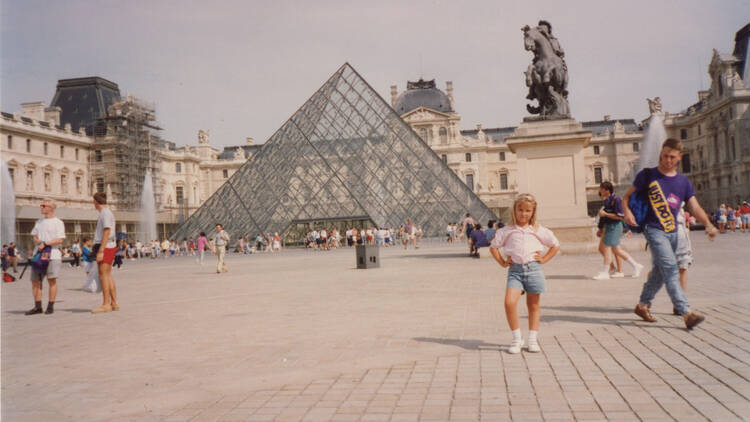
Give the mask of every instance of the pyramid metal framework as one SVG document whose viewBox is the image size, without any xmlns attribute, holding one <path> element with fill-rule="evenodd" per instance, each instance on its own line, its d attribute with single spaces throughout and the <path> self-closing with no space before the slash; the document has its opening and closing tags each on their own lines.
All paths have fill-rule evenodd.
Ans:
<svg viewBox="0 0 750 422">
<path fill-rule="evenodd" d="M 222 223 L 225 229 L 235 237 L 246 233 L 283 234 L 294 222 L 368 219 L 377 226 L 397 228 L 410 218 L 414 224 L 421 226 L 426 237 L 443 235 L 447 223 L 460 221 L 468 211 L 477 221 L 486 221 L 495 217 L 488 207 L 476 196 L 390 106 L 347 62 L 336 71 L 320 89 L 244 164 L 188 219 L 179 227 L 172 237 L 178 239 L 196 235 L 200 232 L 214 233 L 216 223 Z"/>
</svg>

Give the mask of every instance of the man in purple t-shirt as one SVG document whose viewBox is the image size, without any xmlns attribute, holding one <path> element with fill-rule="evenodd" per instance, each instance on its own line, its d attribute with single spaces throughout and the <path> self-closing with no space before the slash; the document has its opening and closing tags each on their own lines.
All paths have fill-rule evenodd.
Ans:
<svg viewBox="0 0 750 422">
<path fill-rule="evenodd" d="M 651 302 L 662 285 L 666 285 L 667 291 L 678 314 L 682 315 L 687 328 L 691 329 L 704 320 L 704 316 L 691 312 L 686 296 L 679 283 L 679 270 L 676 256 L 677 242 L 677 217 L 683 201 L 687 204 L 690 212 L 705 225 L 708 236 L 713 240 L 717 231 L 696 199 L 692 185 L 686 176 L 677 173 L 677 166 L 682 156 L 682 142 L 671 137 L 662 144 L 658 167 L 640 171 L 623 198 L 623 205 L 626 223 L 632 226 L 637 226 L 635 218 L 628 206 L 630 198 L 636 192 L 646 192 L 650 206 L 645 221 L 644 233 L 651 251 L 653 267 L 647 281 L 643 287 L 639 302 L 634 311 L 639 316 L 647 322 L 656 322 L 649 309 Z"/>
</svg>

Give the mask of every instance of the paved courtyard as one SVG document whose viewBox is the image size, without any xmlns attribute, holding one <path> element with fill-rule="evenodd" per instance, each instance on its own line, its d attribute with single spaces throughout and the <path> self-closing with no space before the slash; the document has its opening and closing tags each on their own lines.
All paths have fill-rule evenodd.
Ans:
<svg viewBox="0 0 750 422">
<path fill-rule="evenodd" d="M 505 271 L 490 259 L 467 259 L 463 245 L 425 244 L 420 250 L 383 249 L 381 269 L 355 270 L 353 250 L 323 251 L 288 250 L 281 253 L 228 257 L 229 274 L 215 274 L 213 255 L 202 268 L 191 258 L 130 262 L 115 272 L 121 311 L 96 316 L 88 312 L 100 303 L 100 295 L 82 292 L 83 271 L 66 267 L 62 275 L 55 315 L 22 315 L 32 304 L 28 274 L 19 282 L 2 285 L 2 421 L 322 421 L 679 420 L 748 420 L 750 416 L 750 289 L 749 234 L 727 234 L 712 243 L 696 232 L 693 237 L 696 263 L 689 273 L 688 296 L 694 309 L 707 315 L 707 321 L 691 332 L 685 330 L 663 289 L 653 307 L 658 323 L 643 323 L 632 312 L 645 276 L 606 281 L 590 280 L 602 263 L 598 255 L 562 255 L 545 265 L 549 290 L 542 298 L 541 354 L 510 355 L 505 352 L 510 337 L 503 309 Z M 523 332 L 527 333 L 525 306 L 520 306 Z M 646 252 L 636 251 L 634 257 L 648 264 Z"/>
</svg>

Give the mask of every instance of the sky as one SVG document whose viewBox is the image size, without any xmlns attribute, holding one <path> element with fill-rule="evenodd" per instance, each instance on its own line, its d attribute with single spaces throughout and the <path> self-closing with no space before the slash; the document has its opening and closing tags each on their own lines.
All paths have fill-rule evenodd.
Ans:
<svg viewBox="0 0 750 422">
<path fill-rule="evenodd" d="M 0 108 L 7 112 L 20 111 L 21 102 L 52 101 L 58 79 L 99 75 L 118 84 L 123 95 L 129 93 L 155 104 L 162 137 L 179 145 L 196 145 L 198 129 L 209 130 L 212 144 L 218 147 L 244 144 L 247 136 L 263 144 L 343 63 L 348 62 L 390 103 L 390 85 L 404 91 L 407 80 L 435 79 L 439 88 L 445 90 L 445 81 L 453 81 L 456 112 L 460 113 L 462 129 L 517 126 L 526 115 L 524 72 L 533 55 L 523 49 L 522 27 L 548 19 L 565 52 L 569 73 L 569 98 L 572 116 L 579 121 L 600 120 L 606 114 L 615 119 L 646 119 L 648 112 L 646 97 L 661 96 L 665 112 L 679 112 L 697 101 L 697 90 L 709 88 L 708 65 L 714 49 L 731 54 L 735 32 L 750 21 L 750 0 L 618 1 L 480 1 L 406 0 L 287 1 L 67 0 L 0 0 Z"/>
</svg>

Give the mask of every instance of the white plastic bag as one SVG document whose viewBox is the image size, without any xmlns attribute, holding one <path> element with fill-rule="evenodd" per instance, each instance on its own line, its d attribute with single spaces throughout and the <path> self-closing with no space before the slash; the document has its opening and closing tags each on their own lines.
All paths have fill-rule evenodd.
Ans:
<svg viewBox="0 0 750 422">
<path fill-rule="evenodd" d="M 88 274 L 83 287 L 83 290 L 88 292 L 95 293 L 101 292 L 101 282 L 98 276 L 98 268 L 96 262 L 85 262 L 85 270 Z"/>
</svg>

